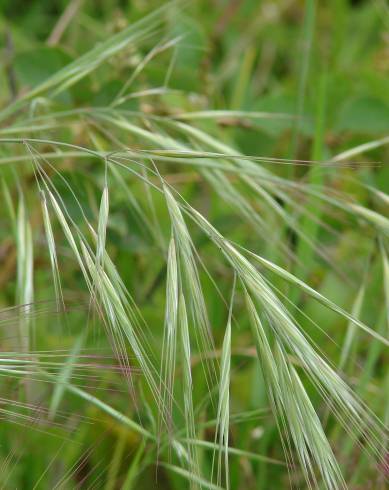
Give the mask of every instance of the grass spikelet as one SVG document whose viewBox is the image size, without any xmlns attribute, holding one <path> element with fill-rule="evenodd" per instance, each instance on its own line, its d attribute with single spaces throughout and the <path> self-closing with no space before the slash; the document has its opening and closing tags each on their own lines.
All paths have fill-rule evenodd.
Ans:
<svg viewBox="0 0 389 490">
<path fill-rule="evenodd" d="M 84 340 L 85 334 L 82 332 L 78 337 L 67 360 L 57 378 L 51 399 L 48 415 L 50 419 L 54 419 L 58 410 L 58 408 L 64 395 L 65 390 L 67 384 L 71 378 L 75 363 L 82 347 Z"/>
<path fill-rule="evenodd" d="M 52 193 L 49 190 L 48 193 L 52 205 L 56 215 L 61 225 L 63 231 L 82 271 L 85 279 L 87 280 L 88 276 L 81 256 L 79 250 L 72 232 L 66 219 L 56 199 Z"/>
<path fill-rule="evenodd" d="M 114 348 L 119 360 L 123 366 L 130 382 L 130 387 L 132 387 L 130 375 L 131 371 L 125 347 L 124 338 L 127 339 L 143 371 L 155 400 L 159 401 L 159 393 L 154 374 L 155 370 L 152 366 L 149 356 L 146 351 L 144 345 L 140 340 L 133 322 L 137 317 L 128 301 L 121 282 L 116 270 L 111 261 L 105 255 L 106 271 L 96 267 L 96 257 L 93 257 L 92 252 L 80 235 L 80 241 L 81 255 L 72 232 L 62 211 L 53 194 L 49 193 L 50 198 L 59 221 L 81 269 L 89 290 L 93 299 L 97 300 L 97 304 L 107 323 L 109 333 L 114 344 Z M 98 241 L 98 235 L 95 240 Z"/>
<path fill-rule="evenodd" d="M 123 336 L 127 339 L 147 381 L 150 389 L 156 401 L 159 401 L 159 391 L 155 380 L 154 371 L 148 355 L 138 336 L 134 327 L 129 317 L 126 313 L 126 309 L 118 292 L 119 285 L 112 282 L 105 272 L 101 272 L 100 278 L 97 282 L 98 272 L 90 252 L 82 241 L 81 248 L 86 265 L 92 279 L 98 286 L 96 293 L 99 299 L 112 334 L 118 343 L 118 352 L 119 358 L 129 370 L 127 357 L 123 343 Z"/>
<path fill-rule="evenodd" d="M 178 270 L 175 243 L 172 237 L 169 245 L 167 263 L 166 307 L 165 312 L 164 335 L 161 356 L 161 384 L 160 388 L 161 394 L 161 400 L 158 413 L 162 414 L 166 413 L 168 418 L 168 429 L 170 437 L 173 430 L 173 416 L 174 384 L 176 360 L 176 356 L 178 305 Z"/>
<path fill-rule="evenodd" d="M 357 337 L 357 328 L 353 321 L 349 321 L 344 342 L 341 353 L 339 363 L 339 369 L 343 370 L 345 367 L 353 345 Z M 359 289 L 355 300 L 352 309 L 351 313 L 353 318 L 357 318 L 359 317 L 365 295 L 366 289 L 365 283 L 362 283 Z"/>
<path fill-rule="evenodd" d="M 97 266 L 103 268 L 103 261 L 105 254 L 106 233 L 108 220 L 109 208 L 109 196 L 108 187 L 109 186 L 105 185 L 103 191 L 101 199 L 99 214 L 98 226 L 97 233 L 97 245 L 96 256 Z"/>
<path fill-rule="evenodd" d="M 342 476 L 334 456 L 326 438 L 319 420 L 300 380 L 294 368 L 290 366 L 280 345 L 277 341 L 273 350 L 270 346 L 265 330 L 254 305 L 248 294 L 246 292 L 246 301 L 251 320 L 251 324 L 259 359 L 266 383 L 273 409 L 283 422 L 282 427 L 287 430 L 295 445 L 302 469 L 308 484 L 317 486 L 313 460 L 319 469 L 325 485 L 329 489 L 345 488 Z M 289 443 L 285 447 L 290 450 Z"/>
<path fill-rule="evenodd" d="M 231 366 L 231 329 L 232 309 L 235 290 L 235 276 L 227 324 L 224 337 L 221 355 L 219 390 L 219 398 L 217 412 L 217 424 L 215 437 L 215 441 L 218 439 L 219 448 L 217 474 L 217 484 L 221 486 L 222 460 L 222 456 L 224 452 L 225 485 L 227 490 L 230 488 L 229 468 L 228 459 L 229 436 L 230 424 L 230 388 Z"/>
<path fill-rule="evenodd" d="M 196 440 L 196 431 L 194 410 L 193 401 L 193 387 L 191 365 L 191 347 L 188 322 L 184 296 L 181 291 L 179 299 L 178 316 L 179 336 L 181 347 L 181 363 L 183 374 L 183 392 L 184 404 L 185 430 L 187 442 L 187 451 L 189 459 L 189 468 L 194 474 L 200 475 L 197 451 L 191 441 Z M 197 488 L 194 482 L 190 482 L 193 488 Z"/>
<path fill-rule="evenodd" d="M 22 351 L 26 352 L 29 350 L 31 333 L 31 323 L 29 319 L 29 313 L 32 307 L 33 299 L 33 245 L 31 227 L 27 217 L 24 199 L 21 194 L 19 202 L 17 217 L 16 235 L 17 257 L 17 273 L 16 304 L 23 306 L 25 314 L 21 316 L 19 324 L 19 340 Z"/>
<path fill-rule="evenodd" d="M 383 337 L 377 332 L 366 325 L 357 318 L 340 307 L 311 287 L 303 281 L 302 281 L 295 276 L 284 269 L 256 254 L 250 253 L 251 258 L 252 257 L 269 270 L 275 273 L 290 283 L 298 287 L 303 291 L 331 310 L 339 314 L 384 344 L 389 346 L 389 341 Z"/>
<path fill-rule="evenodd" d="M 164 186 L 164 192 L 172 223 L 175 242 L 177 245 L 179 260 L 181 266 L 182 286 L 185 296 L 191 299 L 189 305 L 192 319 L 195 329 L 196 339 L 198 343 L 201 355 L 205 352 L 214 348 L 214 344 L 209 323 L 207 311 L 193 252 L 194 247 L 179 206 L 167 186 Z M 213 386 L 215 379 L 215 373 L 214 366 L 204 359 L 203 361 L 205 372 L 209 386 Z"/>
<path fill-rule="evenodd" d="M 50 217 L 48 209 L 45 191 L 41 190 L 41 202 L 43 217 L 44 226 L 46 238 L 48 246 L 54 285 L 55 295 L 57 303 L 57 307 L 58 311 L 65 306 L 62 291 L 58 263 L 55 240 L 51 224 Z"/>
<path fill-rule="evenodd" d="M 385 441 L 387 436 L 382 426 L 356 397 L 347 385 L 323 358 L 316 352 L 267 283 L 250 262 L 229 242 L 197 211 L 189 207 L 188 211 L 193 218 L 223 253 L 251 295 L 256 298 L 268 317 L 271 327 L 281 346 L 295 355 L 314 384 L 325 400 L 333 402 L 334 413 L 352 438 L 361 437 L 365 440 L 364 448 L 372 452 L 379 462 L 383 458 Z"/>
<path fill-rule="evenodd" d="M 383 274 L 384 290 L 386 310 L 387 331 L 387 335 L 389 338 L 389 261 L 388 257 L 383 241 L 380 241 L 380 248 L 382 257 L 383 269 Z"/>
</svg>

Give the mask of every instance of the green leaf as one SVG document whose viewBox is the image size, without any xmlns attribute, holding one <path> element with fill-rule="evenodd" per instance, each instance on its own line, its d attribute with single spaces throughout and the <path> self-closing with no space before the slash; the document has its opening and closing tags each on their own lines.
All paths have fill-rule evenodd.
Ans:
<svg viewBox="0 0 389 490">
<path fill-rule="evenodd" d="M 340 112 L 336 126 L 336 130 L 346 130 L 377 135 L 377 133 L 385 132 L 389 131 L 389 106 L 384 102 L 377 98 L 369 97 L 364 97 L 347 101 Z"/>
</svg>

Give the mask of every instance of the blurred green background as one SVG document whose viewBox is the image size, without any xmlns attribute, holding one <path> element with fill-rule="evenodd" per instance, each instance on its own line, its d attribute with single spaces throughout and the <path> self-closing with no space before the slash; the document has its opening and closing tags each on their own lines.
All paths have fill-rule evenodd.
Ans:
<svg viewBox="0 0 389 490">
<path fill-rule="evenodd" d="M 42 112 L 108 107 L 140 64 L 155 46 L 180 36 L 179 44 L 156 52 L 131 83 L 130 95 L 119 108 L 164 118 L 197 111 L 239 111 L 281 113 L 292 117 L 252 118 L 238 112 L 189 121 L 206 134 L 246 155 L 305 161 L 327 161 L 346 150 L 368 142 L 379 142 L 371 151 L 351 158 L 351 165 L 315 169 L 313 165 L 276 165 L 268 160 L 262 164 L 278 177 L 329 188 L 332 192 L 347 193 L 360 204 L 388 218 L 389 167 L 388 146 L 380 143 L 389 133 L 389 18 L 387 1 L 322 1 L 197 0 L 172 5 L 164 14 L 164 25 L 139 46 L 130 46 L 108 60 L 77 83 L 49 97 L 35 100 L 31 111 Z M 23 376 L 1 374 L 0 383 L 0 487 L 7 489 L 92 488 L 189 489 L 186 479 L 162 466 L 156 471 L 156 449 L 141 445 L 139 436 L 89 402 L 71 394 L 62 394 L 55 418 L 47 420 L 46 406 L 52 406 L 53 387 L 41 378 L 34 363 L 27 382 Z M 65 316 L 56 312 L 52 275 L 32 167 L 8 161 L 26 154 L 24 147 L 0 145 L 1 177 L 10 190 L 0 217 L 0 351 L 17 351 L 16 328 L 24 312 L 18 305 L 18 248 L 15 242 L 11 211 L 17 209 L 20 187 L 34 236 L 34 311 L 32 318 L 31 362 L 45 363 L 52 376 L 62 376 L 70 362 L 79 363 L 71 374 L 75 383 L 129 416 L 139 417 L 144 425 L 152 428 L 157 414 L 139 380 L 135 383 L 141 410 L 136 412 L 98 315 L 89 322 L 89 293 L 59 227 L 55 228 L 62 285 L 69 308 Z M 156 160 L 166 178 L 228 238 L 288 268 L 312 287 L 384 334 L 386 326 L 385 282 L 377 231 L 339 209 L 323 209 L 297 192 L 291 198 L 310 208 L 321 221 L 318 231 L 286 203 L 279 202 L 316 240 L 315 253 L 305 252 L 297 234 L 240 183 L 235 184 L 269 224 L 269 236 L 263 237 L 195 169 L 177 164 L 166 165 Z M 118 1 L 0 0 L 1 69 L 0 76 L 0 105 L 6 107 L 91 48 L 163 5 L 163 1 Z M 165 304 L 166 257 L 154 237 L 128 203 L 128 192 L 113 180 L 106 248 L 154 335 L 152 347 L 159 360 Z M 268 404 L 242 299 L 238 299 L 235 313 L 239 324 L 233 337 L 231 401 L 231 445 L 284 462 L 283 448 Z M 383 420 L 387 416 L 387 359 L 379 343 L 364 335 L 355 340 L 344 371 L 350 384 Z M 302 309 L 292 312 L 310 337 L 337 367 L 348 324 L 345 320 L 269 275 L 276 287 Z M 334 421 L 308 379 L 303 378 L 351 489 L 386 488 L 381 470 L 357 448 L 344 441 Z M 118 127 L 107 133 L 84 116 L 34 132 L 36 137 L 107 150 L 117 148 L 112 133 L 125 147 L 157 148 Z M 79 160 L 70 156 L 59 161 L 57 168 L 76 194 L 88 219 L 97 223 L 105 167 L 93 157 Z M 284 466 L 239 456 L 230 456 L 231 489 L 289 489 L 288 473 Z M 233 273 L 201 231 L 189 224 L 193 242 L 225 298 L 229 298 Z M 229 311 L 205 272 L 200 274 L 216 347 L 220 350 Z M 200 406 L 207 389 L 197 351 L 193 350 L 194 397 L 198 408 L 198 423 L 211 418 L 214 409 Z M 49 173 L 74 221 L 82 228 L 83 218 L 70 190 L 54 169 Z M 155 216 L 165 249 L 170 235 L 170 222 L 161 195 L 153 196 Z M 126 176 L 124 181 L 143 210 L 148 204 L 148 196 L 139 180 Z M 138 117 L 137 125 L 191 143 L 174 129 Z M 26 112 L 1 121 L 1 137 L 7 137 L 7 128 L 30 125 Z M 293 264 L 283 253 L 281 243 L 302 258 L 304 267 Z M 298 488 L 306 488 L 300 469 L 291 471 L 291 480 Z M 212 452 L 202 451 L 204 474 L 211 472 Z M 202 428 L 202 438 L 213 442 L 214 428 Z M 386 200 L 373 197 L 368 186 L 386 194 Z M 306 316 L 319 323 L 328 336 L 313 328 Z M 50 145 L 40 144 L 39 152 L 54 151 Z M 19 395 L 26 382 L 33 394 Z M 356 301 L 363 285 L 363 300 L 359 310 Z"/>
</svg>

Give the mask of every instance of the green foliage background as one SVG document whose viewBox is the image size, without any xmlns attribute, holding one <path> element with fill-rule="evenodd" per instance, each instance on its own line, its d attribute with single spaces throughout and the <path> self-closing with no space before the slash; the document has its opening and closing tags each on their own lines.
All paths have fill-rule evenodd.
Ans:
<svg viewBox="0 0 389 490">
<path fill-rule="evenodd" d="M 196 446 L 199 473 L 189 466 L 181 438 L 189 426 L 184 413 L 185 365 L 179 346 L 171 365 L 165 331 L 169 322 L 169 295 L 175 283 L 167 271 L 168 249 L 175 218 L 163 192 L 161 180 L 179 192 L 173 197 L 199 211 L 226 239 L 282 267 L 371 328 L 380 338 L 376 339 L 312 297 L 304 290 L 259 265 L 261 272 L 308 339 L 385 425 L 388 419 L 387 345 L 389 322 L 389 151 L 389 15 L 386 1 L 300 1 L 212 0 L 170 4 L 158 1 L 86 1 L 0 0 L 1 59 L 0 86 L 0 165 L 3 207 L 0 213 L 0 483 L 5 489 L 98 488 L 222 488 L 251 489 L 308 488 L 296 448 L 291 451 L 296 465 L 288 471 L 276 420 L 270 409 L 269 383 L 252 335 L 242 279 L 215 240 L 183 212 L 193 244 L 214 345 L 197 343 L 196 317 L 189 316 L 195 428 L 198 439 L 212 447 Z M 169 413 L 168 382 L 173 382 L 173 437 L 165 426 L 141 363 L 128 339 L 119 356 L 127 355 L 134 374 L 130 382 L 114 351 L 118 337 L 107 328 L 98 282 L 90 291 L 53 206 L 50 210 L 64 309 L 55 294 L 56 275 L 42 208 L 45 178 L 57 191 L 56 197 L 78 241 L 80 229 L 91 249 L 104 247 L 144 320 L 139 320 L 140 337 L 152 354 L 151 362 Z M 326 403 L 290 345 L 284 350 L 289 364 L 295 367 L 318 415 L 349 489 L 385 489 L 385 440 L 380 441 L 380 455 L 367 455 L 364 434 L 354 434 L 362 448 L 338 425 L 334 405 Z M 67 71 L 69 64 L 160 7 L 148 32 L 87 68 L 82 79 Z M 222 416 L 217 410 L 223 381 L 231 386 L 227 405 L 229 445 L 240 452 L 230 453 L 228 476 L 216 477 L 217 453 L 212 477 L 212 448 L 218 447 Z M 69 2 L 76 10 L 58 36 L 55 30 Z M 111 151 L 131 149 L 118 160 L 134 173 L 106 161 Z M 105 230 L 101 200 L 103 189 L 109 188 L 109 213 Z M 237 279 L 231 318 L 231 345 L 226 348 L 231 296 L 235 275 Z M 269 320 L 267 331 L 274 356 L 278 339 Z M 313 487 L 326 488 L 317 460 Z M 245 167 L 238 158 L 240 154 L 251 156 L 254 167 Z M 261 187 L 262 194 L 249 185 L 251 180 Z M 188 306 L 194 295 L 187 285 Z M 86 221 L 98 234 L 97 244 Z M 139 427 L 154 435 L 144 438 Z M 139 425 L 133 428 L 120 414 Z M 173 233 L 178 254 L 183 252 Z M 182 157 L 181 150 L 196 152 Z M 65 80 L 54 79 L 61 72 Z"/>
</svg>

